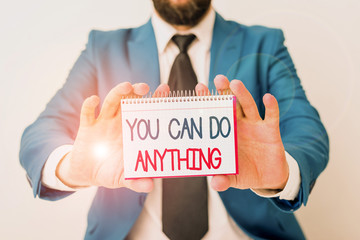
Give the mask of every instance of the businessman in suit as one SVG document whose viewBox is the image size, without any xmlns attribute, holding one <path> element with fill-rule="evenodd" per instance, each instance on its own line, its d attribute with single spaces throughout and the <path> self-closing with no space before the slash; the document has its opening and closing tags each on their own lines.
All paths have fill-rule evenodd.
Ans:
<svg viewBox="0 0 360 240">
<path fill-rule="evenodd" d="M 20 162 L 25 169 L 35 197 L 51 200 L 57 200 L 69 195 L 78 189 L 90 186 L 99 186 L 89 214 L 86 239 L 182 239 L 186 237 L 173 237 L 165 231 L 161 203 L 163 205 L 161 180 L 148 179 L 124 180 L 123 171 L 120 98 L 130 95 L 146 95 L 149 90 L 156 93 L 168 93 L 170 89 L 168 80 L 177 57 L 181 54 L 190 60 L 197 82 L 195 89 L 198 94 L 213 90 L 231 90 L 238 100 L 237 109 L 239 174 L 232 176 L 219 175 L 206 179 L 207 208 L 206 226 L 196 227 L 206 229 L 201 234 L 185 239 L 303 239 L 304 235 L 293 214 L 302 204 L 306 205 L 311 190 L 317 178 L 328 162 L 328 138 L 317 112 L 308 102 L 287 49 L 283 44 L 284 38 L 281 30 L 257 26 L 249 27 L 225 20 L 213 10 L 209 0 L 153 0 L 155 10 L 150 20 L 141 27 L 106 32 L 91 31 L 87 45 L 72 69 L 65 84 L 52 99 L 36 121 L 25 130 L 21 141 Z M 192 36 L 183 52 L 173 36 Z M 107 153 L 105 157 L 94 154 L 93 150 L 99 142 L 106 143 Z M 180 228 L 181 233 L 188 231 Z"/>
</svg>

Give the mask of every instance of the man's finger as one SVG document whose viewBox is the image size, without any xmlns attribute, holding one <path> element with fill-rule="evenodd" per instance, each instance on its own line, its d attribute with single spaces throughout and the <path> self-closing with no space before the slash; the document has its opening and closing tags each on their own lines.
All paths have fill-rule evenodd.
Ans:
<svg viewBox="0 0 360 240">
<path fill-rule="evenodd" d="M 233 187 L 231 188 L 246 189 L 250 188 L 248 187 L 250 186 L 241 184 L 239 179 L 239 175 L 216 175 L 212 178 L 211 182 L 211 186 L 214 190 L 219 191 L 226 191 L 228 188 Z"/>
<path fill-rule="evenodd" d="M 225 175 L 216 175 L 212 178 L 211 183 L 211 187 L 216 191 L 226 191 L 230 186 L 230 180 L 229 176 Z"/>
<path fill-rule="evenodd" d="M 150 88 L 149 87 L 146 83 L 138 83 L 133 85 L 133 93 L 136 95 L 142 96 L 146 95 L 149 91 Z"/>
<path fill-rule="evenodd" d="M 214 190 L 219 191 L 226 191 L 229 187 L 239 188 L 239 186 L 237 186 L 237 179 L 238 175 L 216 175 L 212 178 L 211 182 L 211 186 Z"/>
<path fill-rule="evenodd" d="M 196 95 L 199 96 L 206 96 L 210 95 L 210 94 L 209 90 L 207 86 L 201 83 L 198 83 L 195 88 Z"/>
<path fill-rule="evenodd" d="M 217 75 L 214 80 L 214 83 L 217 90 L 220 94 L 233 94 L 233 93 L 230 88 L 230 83 L 227 77 L 223 75 Z M 237 117 L 238 119 L 243 118 L 245 116 L 241 107 L 239 101 L 237 101 L 236 106 Z"/>
<path fill-rule="evenodd" d="M 124 97 L 132 98 L 136 98 L 141 97 L 147 94 L 148 93 L 150 88 L 149 87 L 146 83 L 137 83 L 132 85 L 132 91 L 126 95 L 121 96 L 120 100 L 121 99 Z M 120 104 L 117 109 L 116 118 L 120 120 L 121 118 L 121 104 Z"/>
<path fill-rule="evenodd" d="M 95 113 L 96 109 L 99 104 L 100 100 L 98 96 L 93 95 L 93 96 L 86 98 L 84 102 L 83 103 L 80 115 L 80 124 L 83 125 L 90 125 L 94 123 L 95 119 Z"/>
<path fill-rule="evenodd" d="M 272 95 L 268 93 L 264 95 L 263 100 L 265 107 L 265 121 L 275 121 L 278 125 L 279 121 L 279 110 L 278 103 L 275 97 Z"/>
<path fill-rule="evenodd" d="M 166 84 L 160 84 L 156 90 L 155 91 L 152 97 L 164 97 L 169 95 L 170 89 L 168 85 Z"/>
<path fill-rule="evenodd" d="M 217 90 L 220 94 L 226 93 L 230 91 L 230 83 L 227 77 L 223 75 L 217 75 L 214 80 L 214 84 Z"/>
<path fill-rule="evenodd" d="M 230 91 L 229 86 L 230 83 L 226 76 L 218 74 L 214 79 L 214 84 L 217 91 L 221 94 Z M 210 92 L 207 86 L 201 83 L 198 83 L 195 89 L 196 92 L 198 96 L 206 95 L 210 95 Z"/>
<path fill-rule="evenodd" d="M 114 117 L 118 111 L 118 110 L 120 106 L 120 102 L 123 96 L 130 94 L 133 90 L 132 86 L 129 82 L 125 82 L 118 85 L 111 90 L 106 97 L 102 106 L 99 116 L 99 118 L 108 119 Z"/>
<path fill-rule="evenodd" d="M 147 193 L 151 192 L 154 186 L 153 180 L 149 178 L 141 178 L 143 179 L 129 180 L 124 180 L 124 183 L 125 187 L 137 192 L 142 192 Z"/>
<path fill-rule="evenodd" d="M 242 110 L 245 115 L 245 117 L 249 119 L 250 120 L 256 121 L 261 120 L 261 118 L 258 111 L 257 106 L 251 94 L 240 80 L 232 80 L 230 83 L 230 88 L 240 103 Z"/>
</svg>

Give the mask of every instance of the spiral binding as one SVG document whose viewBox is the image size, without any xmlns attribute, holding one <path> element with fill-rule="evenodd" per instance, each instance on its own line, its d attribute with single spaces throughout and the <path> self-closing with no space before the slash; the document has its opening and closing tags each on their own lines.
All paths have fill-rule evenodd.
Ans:
<svg viewBox="0 0 360 240">
<path fill-rule="evenodd" d="M 150 91 L 147 95 L 143 96 L 131 95 L 133 96 L 124 96 L 121 101 L 122 104 L 129 104 L 150 103 L 174 102 L 182 102 L 205 101 L 228 100 L 233 100 L 234 95 L 228 90 L 220 91 L 203 91 L 196 94 L 194 90 L 185 91 L 181 90 L 182 91 L 172 91 L 168 93 L 158 93 L 152 94 Z"/>
</svg>

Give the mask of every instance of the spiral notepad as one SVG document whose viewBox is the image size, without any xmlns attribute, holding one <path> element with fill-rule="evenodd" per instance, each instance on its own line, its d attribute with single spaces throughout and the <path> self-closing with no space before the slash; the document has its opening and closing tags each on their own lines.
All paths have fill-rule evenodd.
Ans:
<svg viewBox="0 0 360 240">
<path fill-rule="evenodd" d="M 153 98 L 129 98 L 121 100 L 124 168 L 125 179 L 166 177 L 205 176 L 219 174 L 238 174 L 236 142 L 236 98 L 232 95 L 194 96 L 177 96 L 172 96 Z"/>
</svg>

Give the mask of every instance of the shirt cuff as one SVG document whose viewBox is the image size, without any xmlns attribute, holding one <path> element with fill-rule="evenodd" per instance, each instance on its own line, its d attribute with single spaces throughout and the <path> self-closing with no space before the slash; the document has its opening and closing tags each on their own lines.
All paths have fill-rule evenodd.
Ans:
<svg viewBox="0 0 360 240">
<path fill-rule="evenodd" d="M 267 198 L 279 197 L 280 199 L 287 200 L 294 200 L 298 195 L 300 189 L 301 181 L 301 177 L 299 168 L 298 164 L 294 158 L 289 154 L 285 151 L 286 160 L 288 164 L 289 170 L 289 176 L 286 185 L 282 191 L 278 192 L 274 192 L 274 190 L 259 189 L 255 190 L 251 189 L 253 192 L 259 196 Z"/>
<path fill-rule="evenodd" d="M 66 191 L 74 191 L 79 190 L 66 186 L 56 175 L 56 170 L 57 166 L 59 163 L 65 156 L 67 154 L 72 150 L 73 146 L 71 145 L 62 145 L 57 148 L 51 153 L 46 162 L 42 171 L 42 177 L 41 181 L 43 185 L 47 187 L 55 190 Z"/>
</svg>

